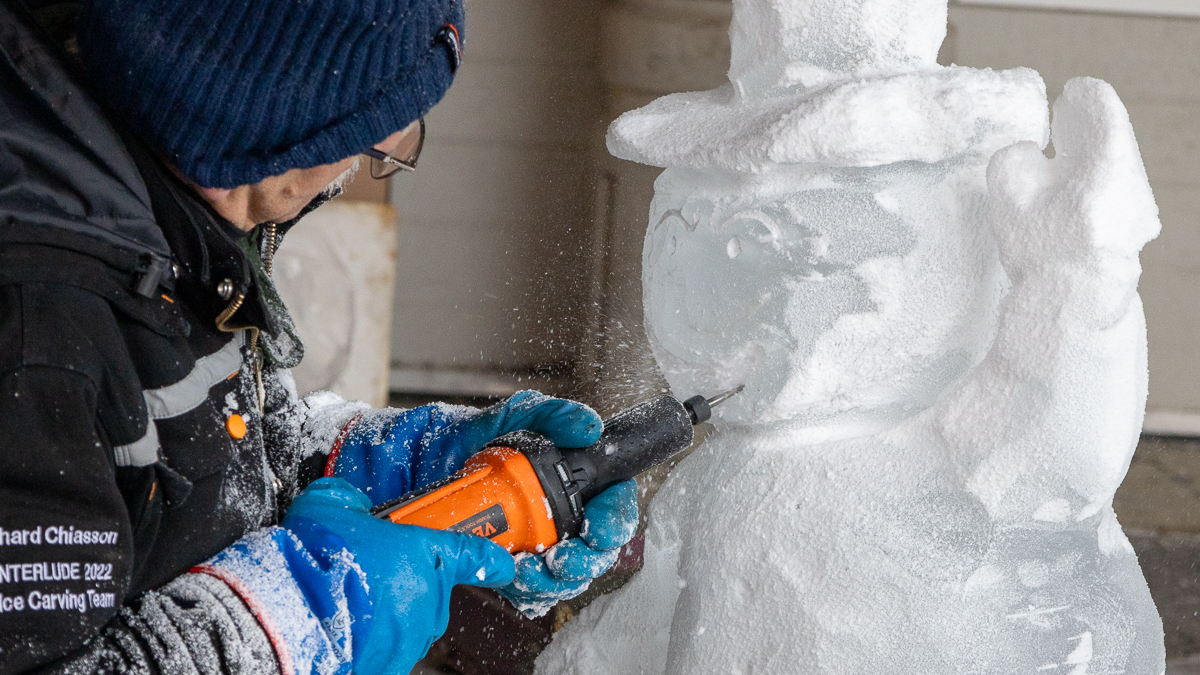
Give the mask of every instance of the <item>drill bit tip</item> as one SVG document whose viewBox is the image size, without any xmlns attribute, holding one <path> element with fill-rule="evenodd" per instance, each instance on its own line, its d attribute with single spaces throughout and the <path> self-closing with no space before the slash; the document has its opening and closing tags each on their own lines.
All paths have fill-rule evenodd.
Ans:
<svg viewBox="0 0 1200 675">
<path fill-rule="evenodd" d="M 728 391 L 722 393 L 710 398 L 706 401 L 710 407 L 714 407 L 725 401 L 744 390 L 745 386 L 744 383 Z"/>
</svg>

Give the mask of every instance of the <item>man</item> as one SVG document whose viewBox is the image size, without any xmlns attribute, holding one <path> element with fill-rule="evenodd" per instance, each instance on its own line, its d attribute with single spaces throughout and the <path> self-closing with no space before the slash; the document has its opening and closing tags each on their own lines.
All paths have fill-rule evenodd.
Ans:
<svg viewBox="0 0 1200 675">
<path fill-rule="evenodd" d="M 325 393 L 298 399 L 287 369 L 299 362 L 303 350 L 269 279 L 270 261 L 280 237 L 305 213 L 337 193 L 366 152 L 377 175 L 416 165 L 426 112 L 442 98 L 460 62 L 463 14 L 459 0 L 89 0 L 5 0 L 0 6 L 0 487 L 0 672 L 275 673 L 407 673 L 446 626 L 450 587 L 460 582 L 495 587 L 529 615 L 577 593 L 610 566 L 636 526 L 636 488 L 629 481 L 589 502 L 584 537 L 557 545 L 545 556 L 511 556 L 487 539 L 384 522 L 368 515 L 371 507 L 451 474 L 487 441 L 514 429 L 531 429 L 566 447 L 594 443 L 602 423 L 587 406 L 526 391 L 486 411 L 437 404 L 409 411 L 378 410 Z"/>
</svg>

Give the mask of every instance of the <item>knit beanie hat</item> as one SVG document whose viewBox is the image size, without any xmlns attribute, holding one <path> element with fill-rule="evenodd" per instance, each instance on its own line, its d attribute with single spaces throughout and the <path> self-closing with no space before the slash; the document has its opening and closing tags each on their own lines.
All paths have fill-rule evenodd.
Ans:
<svg viewBox="0 0 1200 675">
<path fill-rule="evenodd" d="M 78 19 L 78 43 L 83 63 L 99 95 L 125 125 L 169 159 L 185 176 L 205 187 L 229 188 L 253 183 L 289 170 L 332 163 L 360 153 L 421 117 L 445 95 L 460 60 L 464 12 L 461 0 L 86 0 Z"/>
</svg>

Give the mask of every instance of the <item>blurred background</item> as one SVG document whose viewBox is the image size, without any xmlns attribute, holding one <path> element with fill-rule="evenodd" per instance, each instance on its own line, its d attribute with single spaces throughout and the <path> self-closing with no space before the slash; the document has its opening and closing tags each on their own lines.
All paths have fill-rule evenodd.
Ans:
<svg viewBox="0 0 1200 675">
<path fill-rule="evenodd" d="M 418 171 L 383 182 L 361 178 L 336 203 L 317 212 L 284 243 L 276 263 L 282 293 L 296 314 L 309 354 L 296 376 L 302 390 L 333 389 L 346 396 L 407 407 L 435 399 L 485 405 L 525 387 L 584 400 L 606 415 L 664 389 L 641 329 L 641 248 L 656 169 L 616 160 L 603 149 L 604 130 L 617 115 L 671 92 L 714 88 L 726 80 L 730 0 L 468 0 L 467 54 L 452 90 L 427 119 L 428 136 Z M 1170 674 L 1200 673 L 1200 399 L 1200 79 L 1200 0 L 952 0 L 941 62 L 983 68 L 1031 67 L 1042 73 L 1052 102 L 1070 77 L 1092 75 L 1113 84 L 1129 111 L 1161 213 L 1162 235 L 1144 249 L 1142 285 L 1150 342 L 1150 394 L 1144 436 L 1116 502 L 1117 513 L 1136 549 L 1164 621 Z M 524 621 L 484 592 L 459 592 L 452 627 L 418 671 L 457 673 L 525 673 L 550 634 L 589 599 L 576 600 L 537 622 Z M 636 540 L 614 572 L 594 592 L 611 589 L 641 564 Z"/>
</svg>

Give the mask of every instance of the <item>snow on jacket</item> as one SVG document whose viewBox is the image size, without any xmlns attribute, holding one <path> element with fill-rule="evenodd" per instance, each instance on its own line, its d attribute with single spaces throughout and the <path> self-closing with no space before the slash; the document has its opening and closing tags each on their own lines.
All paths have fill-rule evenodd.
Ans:
<svg viewBox="0 0 1200 675">
<path fill-rule="evenodd" d="M 188 571 L 248 533 L 276 524 L 298 488 L 319 475 L 329 447 L 345 422 L 364 407 L 327 394 L 298 401 L 287 370 L 300 355 L 254 245 L 263 244 L 262 232 L 245 239 L 127 135 L 116 130 L 74 75 L 70 62 L 13 1 L 0 4 L 0 440 L 0 674 L 27 671 L 149 673 L 279 673 L 269 638 L 234 589 L 216 577 Z M 261 382 L 254 361 L 262 355 Z"/>
</svg>

